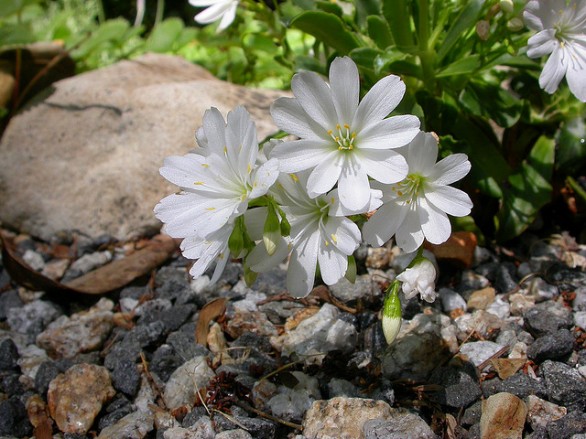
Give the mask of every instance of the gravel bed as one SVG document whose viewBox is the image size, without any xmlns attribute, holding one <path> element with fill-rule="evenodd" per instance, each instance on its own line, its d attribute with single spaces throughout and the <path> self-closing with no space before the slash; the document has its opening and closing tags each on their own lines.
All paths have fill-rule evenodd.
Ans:
<svg viewBox="0 0 586 439">
<path fill-rule="evenodd" d="M 41 291 L 31 291 L 15 284 L 0 261 L 0 438 L 155 438 L 159 439 L 322 438 L 582 438 L 586 435 L 586 249 L 566 233 L 543 239 L 527 234 L 507 248 L 476 248 L 471 268 L 463 268 L 439 259 L 438 297 L 432 305 L 415 298 L 403 302 L 403 326 L 394 344 L 386 346 L 379 317 L 384 287 L 409 263 L 409 256 L 390 246 L 379 249 L 361 247 L 356 254 L 359 276 L 354 284 L 344 281 L 328 289 L 321 285 L 306 299 L 294 300 L 285 293 L 285 267 L 260 275 L 252 287 L 245 286 L 241 264 L 232 261 L 217 284 L 210 286 L 208 276 L 193 281 L 188 274 L 190 262 L 177 254 L 156 270 L 114 293 L 88 300 L 57 300 Z M 63 234 L 47 244 L 22 235 L 14 237 L 18 254 L 32 269 L 55 280 L 68 281 L 124 256 L 125 245 L 104 237 L 94 240 L 73 234 Z"/>
</svg>

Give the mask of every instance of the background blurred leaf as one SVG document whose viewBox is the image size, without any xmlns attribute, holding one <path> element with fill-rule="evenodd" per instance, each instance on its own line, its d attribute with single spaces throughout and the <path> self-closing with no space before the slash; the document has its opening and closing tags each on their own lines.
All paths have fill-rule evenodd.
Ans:
<svg viewBox="0 0 586 439">
<path fill-rule="evenodd" d="M 377 15 L 372 15 L 367 18 L 367 28 L 369 36 L 376 44 L 381 50 L 392 45 L 393 44 L 393 40 L 391 32 L 387 22 L 381 17 Z"/>
<path fill-rule="evenodd" d="M 183 22 L 178 18 L 168 18 L 155 26 L 146 41 L 144 50 L 162 53 L 163 52 L 167 52 L 172 50 L 176 41 L 178 40 L 184 28 Z"/>
<path fill-rule="evenodd" d="M 349 32 L 340 18 L 333 14 L 319 11 L 308 11 L 301 14 L 294 19 L 290 25 L 305 32 L 315 37 L 320 41 L 336 50 L 341 55 L 347 55 L 351 50 L 360 46 L 359 42 L 353 33 Z"/>
<path fill-rule="evenodd" d="M 583 118 L 579 117 L 570 121 L 561 128 L 558 139 L 558 148 L 556 154 L 556 168 L 565 174 L 574 175 L 581 171 L 582 172 L 586 171 L 586 126 Z"/>
<path fill-rule="evenodd" d="M 439 62 L 449 53 L 457 42 L 461 39 L 463 35 L 470 32 L 479 18 L 483 3 L 483 0 L 472 0 L 465 2 L 464 8 L 454 21 L 447 33 L 445 38 L 441 44 L 437 56 Z"/>
<path fill-rule="evenodd" d="M 520 169 L 508 178 L 509 188 L 503 194 L 502 206 L 496 217 L 497 231 L 497 239 L 505 241 L 519 235 L 534 221 L 540 209 L 550 201 L 552 192 L 551 180 L 553 169 L 555 150 L 555 141 L 542 135 L 536 143 L 526 161 L 522 164 Z"/>
</svg>

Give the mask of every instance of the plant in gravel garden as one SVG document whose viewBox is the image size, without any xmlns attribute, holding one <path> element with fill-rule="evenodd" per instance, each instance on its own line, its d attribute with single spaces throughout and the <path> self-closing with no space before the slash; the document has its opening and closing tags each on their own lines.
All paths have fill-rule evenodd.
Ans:
<svg viewBox="0 0 586 439">
<path fill-rule="evenodd" d="M 460 227 L 473 228 L 483 238 L 505 241 L 519 235 L 545 212 L 562 209 L 573 211 L 573 199 L 584 197 L 584 191 L 575 180 L 586 170 L 585 124 L 586 109 L 582 102 L 585 82 L 585 2 L 573 0 L 490 0 L 451 1 L 429 0 L 357 0 L 353 2 L 290 0 L 274 2 L 273 12 L 262 2 L 242 0 L 238 9 L 236 21 L 242 24 L 226 29 L 227 37 L 247 31 L 242 26 L 252 16 L 265 26 L 257 36 L 265 35 L 283 49 L 275 59 L 294 70 L 307 70 L 293 81 L 293 90 L 301 83 L 311 80 L 319 88 L 319 83 L 309 72 L 325 74 L 336 57 L 349 56 L 356 64 L 362 81 L 361 96 L 366 95 L 373 85 L 390 75 L 398 75 L 408 88 L 397 110 L 402 113 L 420 116 L 424 131 L 438 133 L 441 158 L 451 153 L 466 153 L 473 167 L 462 186 L 474 199 L 476 207 L 472 215 L 458 222 Z M 325 120 L 325 111 L 317 125 L 304 133 L 326 142 L 323 130 L 345 141 L 345 131 Z M 299 53 L 288 50 L 287 34 L 292 28 L 312 36 L 316 41 Z M 557 86 L 565 75 L 569 86 Z M 327 167 L 334 168 L 340 164 L 333 160 Z M 300 145 L 307 146 L 307 139 L 301 136 Z M 327 179 L 332 177 L 320 176 L 325 188 Z"/>
<path fill-rule="evenodd" d="M 229 113 L 226 122 L 217 109 L 208 110 L 196 135 L 200 149 L 186 156 L 166 158 L 161 175 L 181 188 L 181 192 L 164 198 L 155 208 L 155 215 L 165 223 L 165 231 L 174 238 L 184 238 L 180 248 L 186 258 L 197 259 L 190 272 L 195 277 L 201 276 L 215 259 L 216 265 L 211 281 L 217 281 L 230 256 L 243 259 L 246 280 L 251 283 L 256 275 L 288 259 L 287 288 L 295 297 L 304 297 L 312 290 L 317 272 L 326 285 L 333 285 L 344 277 L 354 280 L 355 265 L 352 255 L 361 242 L 361 232 L 356 222 L 363 223 L 367 213 L 379 209 L 364 225 L 364 231 L 375 238 L 373 245 L 382 245 L 396 233 L 399 244 L 408 251 L 421 249 L 424 236 L 436 245 L 448 239 L 451 228 L 446 213 L 462 216 L 470 212 L 471 202 L 465 193 L 448 185 L 464 177 L 471 167 L 464 154 L 454 154 L 436 163 L 438 141 L 430 134 L 419 132 L 417 119 L 413 116 L 384 117 L 400 102 L 404 89 L 396 77 L 382 78 L 358 105 L 358 78 L 355 63 L 348 58 L 337 58 L 332 64 L 329 84 L 312 75 L 301 77 L 294 87 L 295 98 L 279 99 L 273 105 L 272 112 L 278 125 L 303 138 L 298 141 L 270 140 L 259 149 L 253 122 L 242 106 Z M 434 300 L 435 267 L 419 254 L 406 271 L 396 278 L 407 298 L 419 292 L 426 301 Z M 365 165 L 364 182 L 345 184 L 338 177 L 348 173 L 359 174 L 361 165 Z M 320 174 L 331 172 L 334 177 L 324 185 L 313 179 L 317 169 Z M 395 183 L 371 188 L 368 176 Z M 388 311 L 396 300 L 388 295 L 384 309 Z M 382 150 L 381 163 L 377 166 L 372 155 Z M 410 141 L 401 151 L 405 156 L 387 148 L 404 145 Z M 337 125 L 341 133 L 333 135 L 329 127 Z M 340 127 L 345 125 L 354 127 L 356 131 Z"/>
</svg>

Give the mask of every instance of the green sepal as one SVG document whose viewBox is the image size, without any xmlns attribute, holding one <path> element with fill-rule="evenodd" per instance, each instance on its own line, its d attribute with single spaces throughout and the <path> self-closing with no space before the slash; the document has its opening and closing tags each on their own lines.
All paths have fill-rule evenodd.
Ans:
<svg viewBox="0 0 586 439">
<path fill-rule="evenodd" d="M 357 270 L 356 263 L 355 259 L 353 255 L 349 255 L 348 258 L 348 266 L 345 274 L 345 278 L 350 282 L 353 284 L 355 283 L 357 275 Z"/>
<path fill-rule="evenodd" d="M 263 234 L 263 242 L 269 256 L 273 255 L 277 248 L 277 244 L 281 236 L 281 232 L 279 218 L 276 211 L 274 203 L 270 202 L 267 207 L 267 218 L 264 225 Z"/>
</svg>

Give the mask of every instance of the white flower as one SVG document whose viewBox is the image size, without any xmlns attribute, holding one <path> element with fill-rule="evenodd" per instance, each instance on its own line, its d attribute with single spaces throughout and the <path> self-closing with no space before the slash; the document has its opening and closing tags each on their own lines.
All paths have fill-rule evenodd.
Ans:
<svg viewBox="0 0 586 439">
<path fill-rule="evenodd" d="M 189 2 L 192 6 L 199 7 L 207 7 L 206 9 L 199 13 L 194 17 L 195 21 L 201 24 L 208 24 L 216 21 L 221 20 L 216 32 L 220 32 L 225 29 L 234 21 L 239 0 L 189 0 Z"/>
<path fill-rule="evenodd" d="M 373 246 L 381 246 L 394 235 L 397 243 L 405 252 L 415 251 L 425 239 L 434 244 L 445 242 L 449 238 L 451 231 L 450 222 L 446 214 L 461 217 L 469 214 L 472 206 L 469 196 L 464 192 L 448 185 L 464 177 L 469 171 L 471 166 L 465 154 L 453 154 L 436 163 L 438 151 L 437 141 L 432 134 L 420 132 L 406 149 L 406 157 L 410 172 L 403 181 L 393 185 L 372 185 L 383 192 L 383 204 L 364 226 L 363 235 L 366 241 Z"/>
<path fill-rule="evenodd" d="M 160 172 L 163 177 L 181 188 L 181 192 L 164 198 L 155 208 L 155 214 L 165 225 L 165 232 L 175 238 L 187 238 L 181 245 L 185 257 L 200 259 L 194 266 L 191 273 L 195 277 L 200 276 L 215 257 L 226 257 L 228 239 L 234 227 L 234 220 L 246 211 L 249 201 L 265 194 L 278 176 L 278 160 L 272 159 L 261 165 L 257 166 L 258 148 L 255 126 L 246 110 L 242 107 L 238 107 L 227 115 L 227 124 L 218 110 L 214 108 L 206 111 L 203 120 L 203 133 L 207 139 L 206 154 L 188 154 L 184 156 L 174 156 L 166 158 Z"/>
<path fill-rule="evenodd" d="M 436 270 L 434 266 L 429 260 L 423 258 L 418 262 L 416 262 L 414 266 L 410 268 L 408 268 L 397 276 L 396 279 L 402 282 L 402 290 L 407 300 L 413 297 L 419 293 L 424 300 L 428 302 L 433 302 L 435 299 L 435 286 Z"/>
<path fill-rule="evenodd" d="M 351 212 L 361 212 L 370 202 L 370 187 L 369 178 L 388 184 L 402 180 L 408 171 L 404 158 L 391 149 L 405 145 L 412 140 L 419 130 L 419 120 L 414 116 L 408 115 L 385 118 L 399 103 L 405 93 L 405 86 L 398 76 L 390 75 L 377 82 L 359 103 L 360 82 L 357 67 L 349 57 L 335 59 L 331 64 L 329 85 L 314 72 L 299 72 L 292 78 L 292 88 L 295 98 L 280 98 L 272 106 L 271 113 L 277 126 L 288 133 L 298 136 L 302 140 L 288 141 L 276 146 L 271 155 L 281 159 L 281 172 L 292 173 L 312 169 L 307 182 L 307 191 L 312 198 L 328 192 L 338 183 L 340 201 Z"/>
<path fill-rule="evenodd" d="M 292 296 L 299 297 L 307 296 L 313 287 L 316 269 L 318 264 L 323 281 L 328 285 L 336 284 L 345 274 L 348 267 L 348 258 L 358 247 L 361 239 L 360 232 L 355 223 L 344 217 L 345 212 L 339 201 L 336 189 L 325 195 L 310 199 L 304 187 L 308 176 L 304 174 L 281 174 L 276 185 L 271 191 L 284 211 L 291 226 L 290 238 L 282 238 L 273 257 L 268 257 L 265 246 L 259 245 L 252 251 L 247 260 L 252 270 L 258 272 L 266 271 L 283 260 L 290 251 L 290 257 L 287 276 L 287 287 Z M 367 208 L 376 208 L 380 203 L 380 193 L 373 191 L 372 202 Z M 247 230 L 255 230 L 254 225 L 247 224 Z"/>
<path fill-rule="evenodd" d="M 550 94 L 556 91 L 560 82 L 565 75 L 570 90 L 581 102 L 586 102 L 586 0 L 532 0 L 527 5 L 523 15 L 527 26 L 538 32 L 528 40 L 528 48 L 527 55 L 532 58 L 537 58 L 551 54 L 544 67 L 539 79 L 540 87 Z"/>
</svg>

